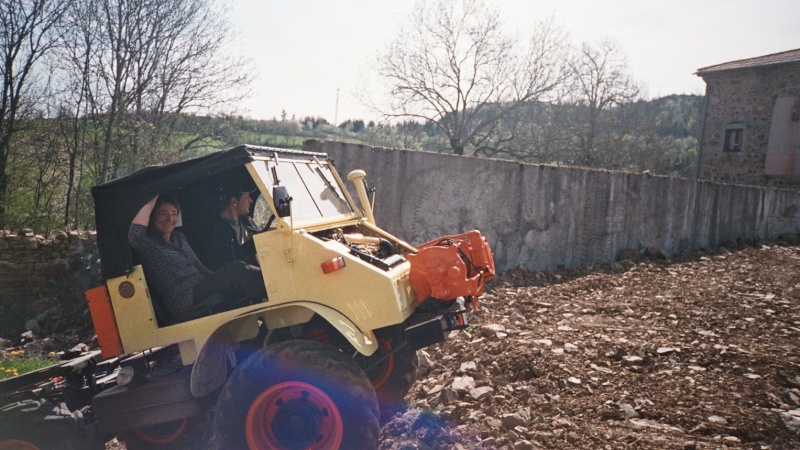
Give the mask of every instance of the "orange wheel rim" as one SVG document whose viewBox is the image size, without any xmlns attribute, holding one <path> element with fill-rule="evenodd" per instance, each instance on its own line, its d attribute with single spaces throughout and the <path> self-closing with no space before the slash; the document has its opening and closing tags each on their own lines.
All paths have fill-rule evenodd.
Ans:
<svg viewBox="0 0 800 450">
<path fill-rule="evenodd" d="M 27 441 L 20 440 L 14 439 L 9 440 L 0 441 L 0 450 L 39 450 L 39 448 L 33 444 Z"/>
<path fill-rule="evenodd" d="M 168 426 L 173 423 L 138 428 L 134 430 L 134 435 L 144 442 L 151 444 L 158 445 L 166 444 L 172 442 L 182 435 L 186 428 L 187 424 L 187 420 L 185 417 L 183 420 L 174 422 L 175 427 Z"/>
<path fill-rule="evenodd" d="M 380 365 L 374 370 L 379 371 L 375 377 L 371 377 L 373 381 L 372 382 L 373 388 L 376 390 L 380 389 L 389 379 L 394 370 L 395 356 L 392 352 L 392 347 L 391 342 L 384 338 L 380 338 L 379 341 L 380 348 L 383 348 L 384 354 L 388 354 L 388 355 L 381 365 Z"/>
<path fill-rule="evenodd" d="M 314 386 L 303 382 L 291 381 L 277 384 L 262 392 L 251 404 L 246 418 L 245 429 L 246 439 L 250 450 L 287 449 L 319 450 L 328 449 L 338 449 L 342 442 L 343 432 L 342 420 L 338 407 L 326 393 Z"/>
</svg>

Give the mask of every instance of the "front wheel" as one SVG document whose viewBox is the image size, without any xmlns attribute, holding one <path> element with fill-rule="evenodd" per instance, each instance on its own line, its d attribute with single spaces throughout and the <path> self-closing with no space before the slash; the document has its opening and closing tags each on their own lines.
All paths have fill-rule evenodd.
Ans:
<svg viewBox="0 0 800 450">
<path fill-rule="evenodd" d="M 267 347 L 253 354 L 236 369 L 221 391 L 216 407 L 213 442 L 221 448 L 278 449 L 377 449 L 379 431 L 378 406 L 374 391 L 368 378 L 354 361 L 330 345 L 312 341 L 287 341 Z"/>
</svg>

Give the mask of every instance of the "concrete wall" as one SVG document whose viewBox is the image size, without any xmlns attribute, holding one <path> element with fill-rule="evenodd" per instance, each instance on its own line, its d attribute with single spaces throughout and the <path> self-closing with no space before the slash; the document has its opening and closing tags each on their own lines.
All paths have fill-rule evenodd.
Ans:
<svg viewBox="0 0 800 450">
<path fill-rule="evenodd" d="M 377 188 L 376 217 L 379 226 L 412 244 L 419 244 L 440 236 L 478 229 L 490 240 L 499 271 L 520 267 L 538 270 L 614 261 L 621 250 L 628 248 L 657 247 L 671 253 L 716 247 L 738 238 L 767 239 L 800 232 L 800 192 L 770 188 L 746 187 L 683 179 L 485 159 L 312 140 L 305 143 L 305 150 L 329 153 L 343 178 L 353 169 L 365 169 L 369 186 Z"/>
</svg>

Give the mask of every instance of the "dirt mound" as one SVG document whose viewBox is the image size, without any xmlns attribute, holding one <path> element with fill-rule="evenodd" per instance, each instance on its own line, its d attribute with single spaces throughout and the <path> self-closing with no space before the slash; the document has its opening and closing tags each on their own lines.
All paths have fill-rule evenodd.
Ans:
<svg viewBox="0 0 800 450">
<path fill-rule="evenodd" d="M 454 333 L 448 341 L 421 352 L 421 374 L 409 397 L 410 409 L 384 427 L 381 449 L 421 449 L 496 448 L 516 449 L 563 448 L 621 449 L 800 448 L 800 350 L 800 246 L 761 246 L 710 255 L 687 255 L 674 259 L 619 263 L 548 273 L 513 271 L 494 282 L 467 330 Z"/>
</svg>

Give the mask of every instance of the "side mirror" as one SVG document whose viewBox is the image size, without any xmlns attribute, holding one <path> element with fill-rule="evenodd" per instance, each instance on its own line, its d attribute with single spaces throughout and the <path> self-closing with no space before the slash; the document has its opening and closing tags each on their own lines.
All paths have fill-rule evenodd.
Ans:
<svg viewBox="0 0 800 450">
<path fill-rule="evenodd" d="M 277 216 L 282 218 L 287 217 L 291 215 L 291 204 L 292 198 L 289 194 L 287 189 L 283 186 L 275 186 L 273 188 L 272 195 L 276 210 Z"/>
</svg>

